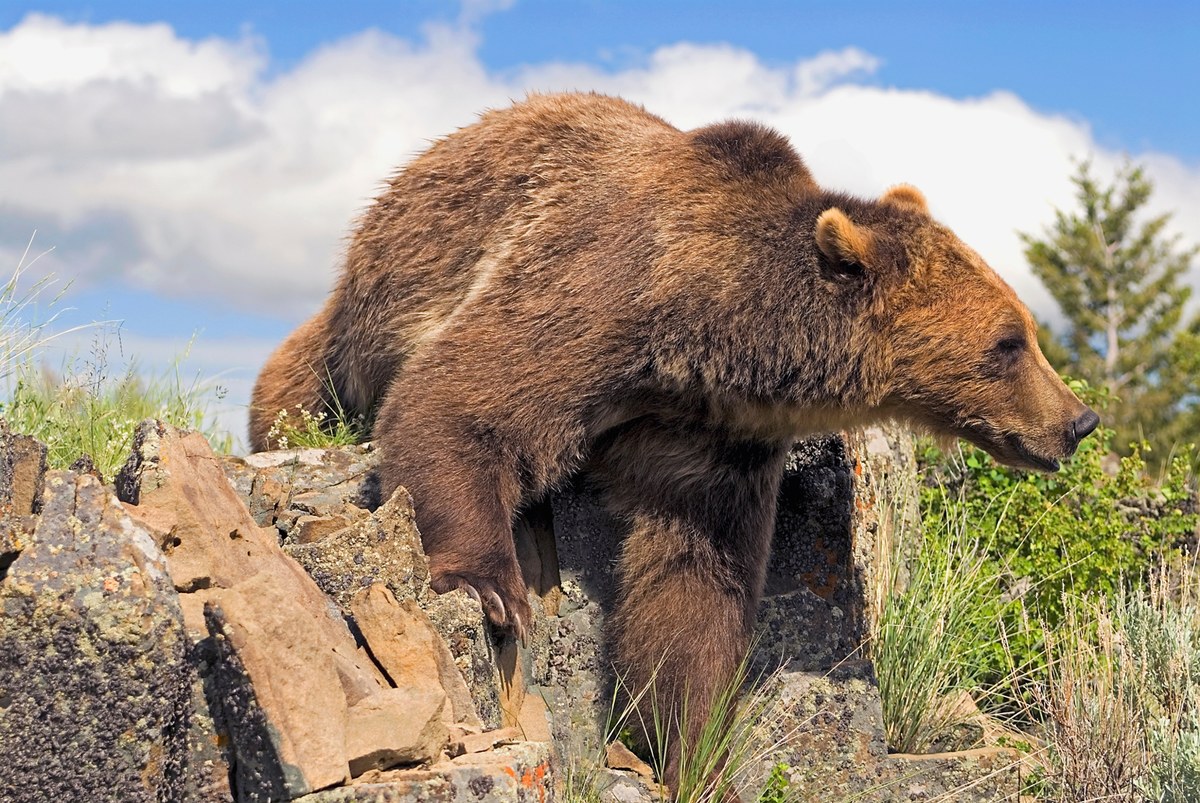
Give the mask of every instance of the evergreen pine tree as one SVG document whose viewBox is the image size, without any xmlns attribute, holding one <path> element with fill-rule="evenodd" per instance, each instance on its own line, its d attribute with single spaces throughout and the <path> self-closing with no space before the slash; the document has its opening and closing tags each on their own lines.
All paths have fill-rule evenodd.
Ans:
<svg viewBox="0 0 1200 803">
<path fill-rule="evenodd" d="M 1055 365 L 1063 372 L 1109 390 L 1115 398 L 1103 417 L 1116 431 L 1119 447 L 1145 438 L 1154 448 L 1153 457 L 1162 460 L 1176 443 L 1200 440 L 1200 315 L 1183 322 L 1192 289 L 1184 282 L 1197 248 L 1178 250 L 1178 238 L 1164 235 L 1170 215 L 1148 218 L 1138 213 L 1153 190 L 1141 167 L 1126 166 L 1109 186 L 1099 184 L 1085 162 L 1073 178 L 1077 188 L 1078 210 L 1060 211 L 1043 240 L 1022 233 L 1026 257 L 1035 273 L 1057 301 L 1065 320 L 1059 330 L 1045 332 L 1046 352 L 1059 358 Z"/>
</svg>

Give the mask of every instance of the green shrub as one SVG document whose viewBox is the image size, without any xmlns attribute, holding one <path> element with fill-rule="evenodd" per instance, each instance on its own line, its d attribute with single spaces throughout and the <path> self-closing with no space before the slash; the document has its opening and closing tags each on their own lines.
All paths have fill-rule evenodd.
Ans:
<svg viewBox="0 0 1200 803">
<path fill-rule="evenodd" d="M 1103 430 L 1083 444 L 1075 457 L 1054 475 L 1020 472 L 997 465 L 981 450 L 966 446 L 959 461 L 946 461 L 939 455 L 926 453 L 926 462 L 946 485 L 927 485 L 921 496 L 926 525 L 937 526 L 952 509 L 961 509 L 982 532 L 993 533 L 992 554 L 1011 574 L 1015 584 L 1028 584 L 1028 590 L 1023 592 L 1032 610 L 1052 623 L 1062 620 L 1062 594 L 1116 593 L 1120 577 L 1140 577 L 1160 554 L 1183 545 L 1194 536 L 1197 518 L 1186 455 L 1175 456 L 1161 485 L 1148 480 L 1139 446 L 1117 463 L 1115 472 L 1109 473 L 1103 465 L 1111 443 L 1112 432 Z"/>
<path fill-rule="evenodd" d="M 1142 445 L 1134 445 L 1129 457 L 1111 457 L 1112 432 L 1102 427 L 1080 445 L 1078 452 L 1055 475 L 1021 471 L 999 466 L 984 451 L 965 445 L 948 454 L 927 443 L 920 451 L 925 477 L 920 499 L 925 530 L 934 531 L 957 519 L 971 521 L 978 532 L 987 534 L 990 559 L 1002 580 L 1000 592 L 1009 639 L 1008 650 L 1020 664 L 1041 662 L 1043 629 L 1063 623 L 1063 595 L 1108 597 L 1118 592 L 1123 581 L 1141 579 L 1157 560 L 1194 541 L 1198 521 L 1195 491 L 1189 467 L 1193 452 L 1184 449 L 1173 456 L 1158 483 L 1147 475 Z M 987 659 L 996 680 L 1003 676 L 1007 659 L 1000 645 L 994 644 Z M 1072 387 L 1085 396 L 1096 396 L 1085 384 L 1074 382 Z"/>
</svg>

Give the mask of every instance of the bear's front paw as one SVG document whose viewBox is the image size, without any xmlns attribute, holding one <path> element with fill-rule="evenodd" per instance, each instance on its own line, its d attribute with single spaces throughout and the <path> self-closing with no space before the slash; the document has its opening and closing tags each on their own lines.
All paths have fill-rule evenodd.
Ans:
<svg viewBox="0 0 1200 803">
<path fill-rule="evenodd" d="M 532 610 L 527 600 L 524 582 L 519 576 L 514 580 L 507 581 L 462 573 L 441 573 L 431 568 L 431 588 L 439 594 L 460 589 L 479 602 L 490 620 L 498 626 L 509 628 L 522 643 L 527 642 L 528 630 L 532 623 Z"/>
</svg>

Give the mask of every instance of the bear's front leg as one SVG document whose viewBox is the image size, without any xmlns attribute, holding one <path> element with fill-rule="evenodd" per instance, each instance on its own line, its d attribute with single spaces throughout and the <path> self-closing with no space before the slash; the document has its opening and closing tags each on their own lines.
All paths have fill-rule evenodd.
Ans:
<svg viewBox="0 0 1200 803">
<path fill-rule="evenodd" d="M 714 710 L 722 693 L 730 688 L 745 657 L 764 580 L 786 445 L 734 441 L 709 427 L 644 424 L 624 434 L 599 461 L 601 482 L 607 484 L 610 504 L 630 522 L 620 561 L 621 586 L 613 624 L 614 653 L 623 687 L 636 702 L 632 729 L 643 732 L 652 747 L 666 743 L 663 781 L 677 793 L 683 764 L 697 759 L 696 748 L 708 719 L 730 714 Z"/>
<path fill-rule="evenodd" d="M 512 520 L 523 499 L 519 460 L 512 448 L 486 424 L 484 416 L 465 410 L 451 388 L 443 388 L 436 382 L 424 382 L 419 374 L 397 378 L 379 411 L 374 432 L 381 454 L 379 473 L 382 493 L 386 499 L 399 484 L 407 487 L 413 498 L 417 524 L 429 563 L 432 589 L 440 594 L 460 588 L 479 600 L 493 623 L 510 628 L 523 640 L 531 623 L 531 613 L 513 539 Z"/>
<path fill-rule="evenodd" d="M 517 511 L 577 467 L 586 445 L 587 422 L 607 408 L 605 400 L 616 396 L 613 379 L 604 372 L 611 360 L 589 359 L 597 350 L 583 348 L 568 326 L 553 327 L 550 333 L 520 328 L 520 314 L 507 312 L 501 302 L 488 302 L 479 311 L 463 310 L 454 325 L 415 352 L 384 394 L 373 430 L 381 455 L 379 473 L 384 499 L 402 484 L 411 492 L 435 591 L 442 593 L 459 588 L 479 597 L 490 619 L 524 637 L 531 623 L 531 612 L 511 529 Z M 544 365 L 559 366 L 559 371 L 546 371 Z"/>
</svg>

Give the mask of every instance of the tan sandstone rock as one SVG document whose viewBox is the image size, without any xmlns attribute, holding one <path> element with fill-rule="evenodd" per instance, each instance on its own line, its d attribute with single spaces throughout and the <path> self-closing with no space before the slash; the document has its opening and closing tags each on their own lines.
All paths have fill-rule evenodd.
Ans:
<svg viewBox="0 0 1200 803">
<path fill-rule="evenodd" d="M 479 603 L 460 591 L 437 595 L 429 588 L 427 566 L 409 494 L 401 487 L 388 500 L 379 500 L 377 482 L 372 469 L 379 455 L 368 444 L 323 450 L 301 449 L 259 453 L 240 458 L 227 456 L 220 459 L 229 481 L 259 524 L 274 528 L 285 550 L 305 567 L 320 587 L 349 615 L 351 601 L 362 589 L 383 582 L 398 600 L 414 602 L 425 614 L 450 651 L 457 673 L 465 679 L 474 711 L 483 726 L 492 729 L 502 726 L 501 695 L 502 680 L 494 662 L 493 635 L 488 631 Z M 464 722 L 462 709 L 448 684 L 456 719 Z"/>
<path fill-rule="evenodd" d="M 350 609 L 355 622 L 371 654 L 395 687 L 416 689 L 433 688 L 443 692 L 448 699 L 447 717 L 450 722 L 480 725 L 469 690 L 455 664 L 453 655 L 426 615 L 412 599 L 398 601 L 385 585 L 377 583 L 361 591 L 351 600 Z"/>
<path fill-rule="evenodd" d="M 654 771 L 648 764 L 637 756 L 620 741 L 613 741 L 606 747 L 605 756 L 605 764 L 608 768 L 631 771 L 652 784 L 655 780 Z"/>
<path fill-rule="evenodd" d="M 386 769 L 403 764 L 423 764 L 437 760 L 450 736 L 442 715 L 447 701 L 444 691 L 434 686 L 393 688 L 363 699 L 349 710 L 346 747 L 351 774 L 357 776 L 369 770 Z"/>
<path fill-rule="evenodd" d="M 216 655 L 212 681 L 221 710 L 217 716 L 232 743 L 233 771 L 240 800 L 286 800 L 346 782 L 354 773 L 434 760 L 449 740 L 443 713 L 448 708 L 443 676 L 470 713 L 468 696 L 445 649 L 419 609 L 405 610 L 389 595 L 364 602 L 364 616 L 380 650 L 405 657 L 393 670 L 382 671 L 368 650 L 357 644 L 339 610 L 303 567 L 279 546 L 274 528 L 258 526 L 204 438 L 148 421 L 138 429 L 133 457 L 116 480 L 128 512 L 150 530 L 163 550 L 192 636 L 211 641 Z M 407 660 L 411 670 L 402 689 L 391 678 Z"/>
<path fill-rule="evenodd" d="M 254 752 L 269 751 L 283 768 L 283 790 L 293 796 L 338 784 L 349 778 L 346 750 L 347 706 L 342 682 L 331 653 L 339 646 L 354 646 L 344 638 L 337 638 L 323 610 L 295 604 L 295 595 L 301 585 L 284 572 L 264 571 L 213 597 L 206 606 L 210 627 L 216 637 L 226 670 L 224 684 L 230 700 L 240 691 L 230 686 L 249 685 L 255 704 L 229 722 L 241 759 L 247 758 L 242 746 L 253 745 Z M 257 731 L 270 731 L 275 738 L 268 744 L 261 744 Z M 265 779 L 267 787 L 275 787 L 274 779 Z"/>
</svg>

